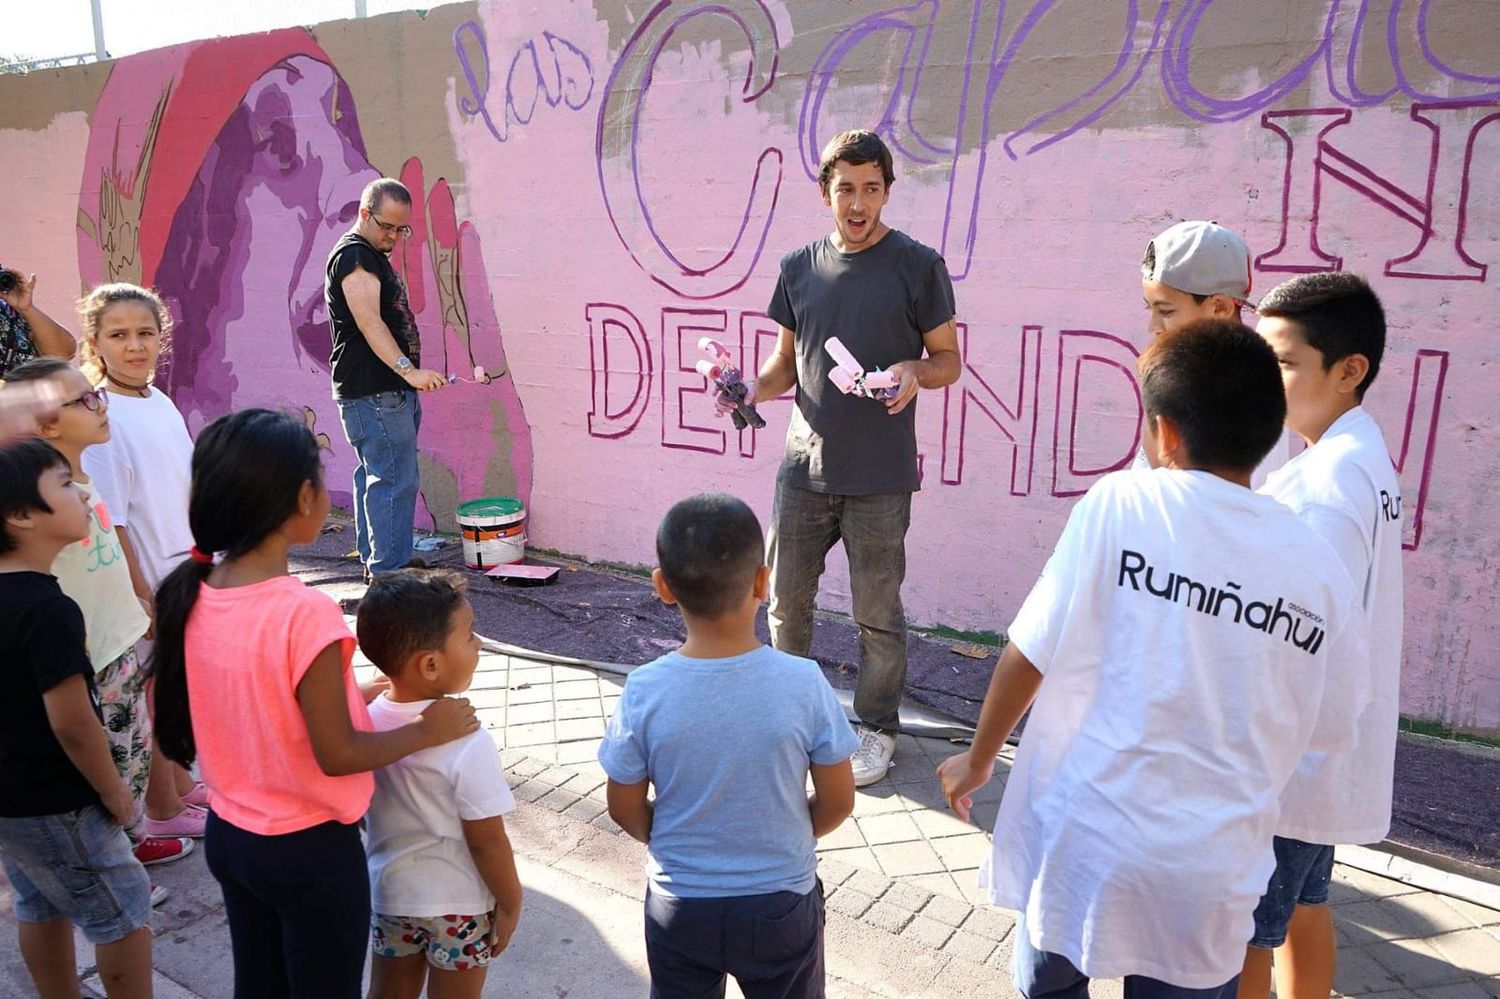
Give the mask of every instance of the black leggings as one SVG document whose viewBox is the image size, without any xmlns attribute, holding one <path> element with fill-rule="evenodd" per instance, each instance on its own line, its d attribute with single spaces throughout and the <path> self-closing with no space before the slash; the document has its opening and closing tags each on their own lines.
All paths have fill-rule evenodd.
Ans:
<svg viewBox="0 0 1500 999">
<path fill-rule="evenodd" d="M 281 836 L 263 836 L 245 831 L 209 813 L 205 838 L 207 866 L 221 886 L 231 935 L 236 999 L 359 999 L 366 955 L 369 947 L 370 896 L 365 854 L 357 826 L 330 822 Z"/>
</svg>

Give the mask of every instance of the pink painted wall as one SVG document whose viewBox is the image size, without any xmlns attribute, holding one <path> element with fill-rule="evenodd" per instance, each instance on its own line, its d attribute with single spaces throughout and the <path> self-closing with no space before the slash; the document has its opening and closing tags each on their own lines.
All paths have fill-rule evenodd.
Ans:
<svg viewBox="0 0 1500 999">
<path fill-rule="evenodd" d="M 811 173 L 819 146 L 842 127 L 877 125 L 899 152 L 889 222 L 942 249 L 956 282 L 966 364 L 960 383 L 919 402 L 924 479 L 909 540 L 908 611 L 916 622 L 1001 630 L 1032 583 L 1075 497 L 1132 453 L 1140 420 L 1132 359 L 1146 340 L 1136 267 L 1146 239 L 1178 218 L 1212 217 L 1243 232 L 1256 252 L 1257 293 L 1296 273 L 1338 267 L 1367 275 L 1384 299 L 1392 328 L 1387 361 L 1369 399 L 1399 463 L 1408 523 L 1405 711 L 1474 729 L 1500 729 L 1500 464 L 1495 291 L 1499 275 L 1500 27 L 1475 4 L 1276 0 L 1269 4 L 1092 0 L 861 2 L 536 0 L 454 7 L 147 53 L 112 65 L 0 79 L 0 180 L 23 217 L 0 236 L 0 260 L 41 271 L 43 306 L 62 314 L 82 281 L 110 273 L 157 281 L 187 315 L 171 387 L 198 424 L 226 408 L 259 401 L 303 407 L 327 434 L 335 482 L 347 476 L 350 458 L 326 391 L 326 332 L 315 288 L 351 193 L 376 172 L 405 176 L 421 194 L 423 224 L 401 260 L 415 288 L 429 361 L 510 369 L 503 384 L 444 392 L 423 429 L 425 500 L 435 524 L 447 528 L 457 499 L 499 491 L 529 498 L 533 544 L 599 559 L 647 564 L 657 518 L 680 495 L 709 487 L 739 493 L 767 514 L 789 404 L 765 405 L 766 431 L 737 434 L 713 418 L 693 346 L 706 331 L 732 345 L 753 368 L 775 338 L 763 314 L 780 254 L 829 228 Z M 823 593 L 829 607 L 847 606 L 847 575 L 836 553 Z"/>
</svg>

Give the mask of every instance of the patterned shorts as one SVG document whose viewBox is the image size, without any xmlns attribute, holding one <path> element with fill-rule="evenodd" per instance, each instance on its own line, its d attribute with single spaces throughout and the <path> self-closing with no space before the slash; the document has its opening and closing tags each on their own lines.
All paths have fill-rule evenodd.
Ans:
<svg viewBox="0 0 1500 999">
<path fill-rule="evenodd" d="M 146 677 L 134 648 L 130 648 L 96 673 L 96 684 L 106 733 L 114 762 L 136 805 L 137 823 L 125 831 L 133 837 L 139 833 L 140 820 L 144 815 L 144 804 L 151 759 L 152 723 L 146 707 L 145 683 Z"/>
<path fill-rule="evenodd" d="M 410 917 L 376 914 L 372 915 L 372 950 L 377 957 L 399 958 L 425 953 L 428 964 L 441 970 L 460 971 L 487 966 L 491 959 L 489 936 L 492 927 L 489 914 Z"/>
</svg>

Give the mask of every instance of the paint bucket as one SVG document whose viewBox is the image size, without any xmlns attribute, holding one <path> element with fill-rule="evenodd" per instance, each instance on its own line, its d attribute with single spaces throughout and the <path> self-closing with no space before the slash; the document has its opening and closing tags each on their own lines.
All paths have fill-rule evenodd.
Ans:
<svg viewBox="0 0 1500 999">
<path fill-rule="evenodd" d="M 522 561 L 525 555 L 526 536 L 525 531 L 526 508 L 522 501 L 508 497 L 489 497 L 466 502 L 457 507 L 457 521 L 460 529 L 465 564 L 472 569 L 481 570 Z"/>
</svg>

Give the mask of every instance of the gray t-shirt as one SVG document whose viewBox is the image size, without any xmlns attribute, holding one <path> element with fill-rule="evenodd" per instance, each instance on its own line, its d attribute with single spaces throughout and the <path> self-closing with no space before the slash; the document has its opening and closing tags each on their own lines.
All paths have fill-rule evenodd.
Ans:
<svg viewBox="0 0 1500 999">
<path fill-rule="evenodd" d="M 875 246 L 854 254 L 839 252 L 826 237 L 787 254 L 781 261 L 779 279 L 767 311 L 770 318 L 795 333 L 797 377 L 795 409 L 789 425 L 780 478 L 785 484 L 818 492 L 847 495 L 918 491 L 919 481 L 915 434 L 916 400 L 899 415 L 889 415 L 882 401 L 843 395 L 827 378 L 835 363 L 823 348 L 827 340 L 837 336 L 867 371 L 923 356 L 923 334 L 955 317 L 953 287 L 941 254 L 893 228 Z"/>
</svg>

